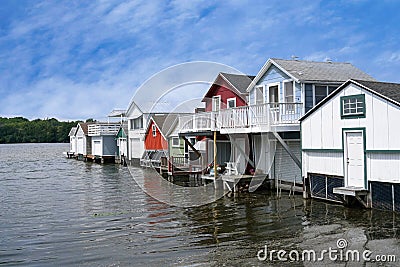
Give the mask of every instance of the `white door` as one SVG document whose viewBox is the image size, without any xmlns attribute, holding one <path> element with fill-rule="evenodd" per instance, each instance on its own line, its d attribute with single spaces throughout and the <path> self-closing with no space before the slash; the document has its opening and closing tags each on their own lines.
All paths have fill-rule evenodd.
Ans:
<svg viewBox="0 0 400 267">
<path fill-rule="evenodd" d="M 78 137 L 77 140 L 77 153 L 80 154 L 84 154 L 84 146 L 83 137 Z"/>
<path fill-rule="evenodd" d="M 130 141 L 130 148 L 129 146 L 130 154 L 130 159 L 139 159 L 142 157 L 144 150 L 144 142 L 139 138 L 131 138 Z"/>
<path fill-rule="evenodd" d="M 345 132 L 345 138 L 346 144 L 344 161 L 345 159 L 345 170 L 346 186 L 362 187 L 363 188 L 365 187 L 364 178 L 364 151 L 363 136 L 363 132 L 358 131 L 356 132 Z"/>
<path fill-rule="evenodd" d="M 91 154 L 98 156 L 102 156 L 102 146 L 101 141 L 96 141 L 98 140 L 94 141 L 93 142 L 93 153 Z"/>
</svg>

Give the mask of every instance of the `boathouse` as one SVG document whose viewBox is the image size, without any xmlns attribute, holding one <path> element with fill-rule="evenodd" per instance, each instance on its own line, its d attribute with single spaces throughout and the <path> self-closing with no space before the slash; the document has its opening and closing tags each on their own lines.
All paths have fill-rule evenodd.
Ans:
<svg viewBox="0 0 400 267">
<path fill-rule="evenodd" d="M 85 159 L 86 156 L 92 154 L 92 151 L 91 136 L 88 135 L 88 125 L 92 123 L 85 123 L 81 122 L 83 123 L 78 123 L 76 133 L 76 150 L 77 158 L 80 159 Z"/>
<path fill-rule="evenodd" d="M 167 114 L 171 109 L 170 105 L 162 103 L 144 102 L 146 103 L 137 103 L 132 100 L 129 105 L 125 115 L 127 119 L 128 123 L 128 161 L 132 164 L 139 165 L 140 160 L 142 157 L 145 150 L 145 136 L 148 124 L 151 116 L 155 114 Z"/>
<path fill-rule="evenodd" d="M 177 160 L 179 164 L 184 164 L 188 162 L 188 158 L 185 155 L 185 149 L 181 147 L 183 140 L 177 135 L 176 128 L 180 114 L 176 113 L 171 113 L 167 114 L 155 114 L 151 116 L 146 129 L 144 142 L 145 144 L 145 149 L 139 165 L 146 167 L 161 167 L 162 164 L 166 169 L 169 160 Z"/>
<path fill-rule="evenodd" d="M 123 122 L 118 131 L 117 136 L 116 134 L 117 148 L 117 152 L 116 163 L 120 163 L 124 165 L 126 164 L 126 162 L 128 154 L 128 141 L 127 143 L 128 137 L 128 124 L 127 122 Z"/>
<path fill-rule="evenodd" d="M 115 157 L 117 153 L 117 148 L 116 135 L 120 127 L 120 123 L 96 122 L 96 123 L 88 125 L 88 136 L 91 137 L 91 145 L 92 153 L 87 155 L 87 158 L 94 160 L 94 161 L 103 163 L 108 162 L 115 162 Z"/>
<path fill-rule="evenodd" d="M 358 80 L 349 80 L 342 85 L 326 98 L 319 103 L 300 119 L 301 123 L 302 159 L 302 174 L 307 184 L 307 189 L 312 197 L 326 199 L 335 201 L 358 202 L 367 207 L 400 211 L 400 140 L 399 136 L 400 128 L 399 120 L 400 116 L 400 84 Z"/>
<path fill-rule="evenodd" d="M 254 150 L 254 160 L 257 164 L 257 168 L 268 174 L 273 179 L 302 185 L 301 169 L 300 126 L 299 118 L 328 95 L 349 78 L 357 78 L 367 80 L 374 80 L 374 79 L 349 63 L 335 62 L 328 61 L 324 62 L 307 61 L 294 59 L 288 60 L 272 58 L 267 61 L 255 78 L 253 84 L 248 87 L 249 97 L 249 105 L 248 109 L 249 119 L 248 131 L 252 133 L 252 138 Z"/>
<path fill-rule="evenodd" d="M 69 152 L 67 152 L 67 157 L 71 157 L 75 155 L 76 151 L 76 138 L 75 134 L 76 134 L 77 127 L 72 127 L 70 131 L 68 137 L 69 135 L 70 141 L 70 145 Z"/>
<path fill-rule="evenodd" d="M 214 165 L 214 140 L 216 151 L 215 160 L 217 165 L 224 169 L 229 165 L 235 169 L 236 174 L 244 174 L 249 169 L 247 164 L 248 160 L 248 151 L 249 149 L 247 133 L 232 133 L 228 135 L 221 132 L 220 129 L 221 123 L 232 126 L 234 121 L 233 116 L 241 115 L 235 113 L 223 112 L 227 110 L 234 112 L 236 108 L 246 106 L 248 94 L 245 90 L 253 80 L 255 76 L 244 75 L 240 74 L 230 74 L 221 72 L 217 76 L 213 83 L 204 96 L 202 100 L 205 104 L 205 112 L 197 112 L 189 116 L 181 117 L 179 133 L 185 138 L 195 137 L 201 141 L 203 145 L 200 153 L 202 154 L 202 162 Z"/>
</svg>

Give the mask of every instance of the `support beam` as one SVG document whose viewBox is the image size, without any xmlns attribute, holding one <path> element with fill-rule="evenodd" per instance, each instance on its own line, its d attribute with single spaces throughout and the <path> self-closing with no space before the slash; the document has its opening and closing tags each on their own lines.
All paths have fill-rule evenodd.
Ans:
<svg viewBox="0 0 400 267">
<path fill-rule="evenodd" d="M 299 159 L 294 154 L 290 149 L 288 146 L 280 136 L 277 132 L 273 132 L 273 134 L 278 141 L 280 142 L 283 147 L 293 160 L 296 164 L 301 170 L 301 163 Z"/>
<path fill-rule="evenodd" d="M 217 143 L 216 145 L 217 137 L 217 132 L 215 131 L 214 130 L 213 146 L 214 150 L 213 148 L 214 156 L 214 165 L 213 163 L 214 169 L 214 178 L 216 179 L 218 177 L 217 172 Z"/>
</svg>

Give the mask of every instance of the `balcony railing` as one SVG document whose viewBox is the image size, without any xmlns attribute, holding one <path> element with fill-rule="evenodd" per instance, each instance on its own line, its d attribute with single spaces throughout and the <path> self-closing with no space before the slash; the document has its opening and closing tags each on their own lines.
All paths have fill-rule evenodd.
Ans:
<svg viewBox="0 0 400 267">
<path fill-rule="evenodd" d="M 216 117 L 217 113 L 213 112 L 201 112 L 203 113 L 198 113 L 190 115 L 180 117 L 179 122 L 179 128 L 181 132 L 191 132 L 195 131 L 196 132 L 214 130 L 216 127 Z"/>
<path fill-rule="evenodd" d="M 95 123 L 97 124 L 92 124 L 88 125 L 88 135 L 90 136 L 109 135 L 115 135 L 117 134 L 120 127 L 120 124 L 110 123 L 98 123 L 100 124 Z"/>
<path fill-rule="evenodd" d="M 236 108 L 224 109 L 218 112 L 208 112 L 193 114 L 193 115 L 180 118 L 180 132 L 195 132 L 209 130 L 234 129 L 258 127 L 265 127 L 285 125 L 294 125 L 299 124 L 298 120 L 303 114 L 303 107 L 302 103 L 265 103 L 265 104 L 237 107 Z"/>
</svg>

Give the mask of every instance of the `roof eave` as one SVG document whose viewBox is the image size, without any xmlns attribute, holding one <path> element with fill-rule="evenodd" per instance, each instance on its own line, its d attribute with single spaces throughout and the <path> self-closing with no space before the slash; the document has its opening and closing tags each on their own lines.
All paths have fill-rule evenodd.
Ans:
<svg viewBox="0 0 400 267">
<path fill-rule="evenodd" d="M 263 66 L 256 76 L 247 88 L 246 91 L 246 92 L 250 92 L 251 89 L 258 83 L 261 78 L 266 72 L 270 67 L 272 65 L 274 65 L 279 69 L 290 77 L 296 82 L 300 82 L 300 80 L 298 79 L 278 64 L 271 58 L 269 58 L 265 64 Z"/>
<path fill-rule="evenodd" d="M 220 73 L 221 77 L 228 83 L 235 92 L 237 96 L 238 96 L 243 99 L 246 103 L 247 102 L 245 98 L 242 97 L 242 93 L 226 78 L 222 73 Z M 247 75 L 243 75 L 246 76 L 247 78 Z"/>
<path fill-rule="evenodd" d="M 325 98 L 319 103 L 307 112 L 304 116 L 299 119 L 300 122 L 307 118 L 307 117 L 313 113 L 332 98 L 345 87 L 352 83 L 376 95 L 400 107 L 400 103 L 388 97 L 383 95 L 368 87 L 352 79 L 349 79 L 341 85 L 329 95 Z"/>
</svg>

